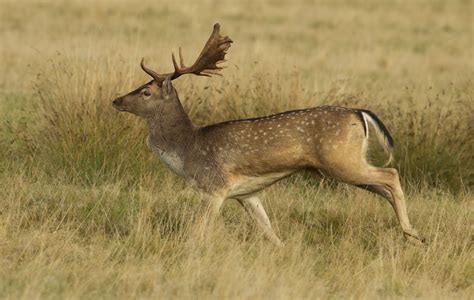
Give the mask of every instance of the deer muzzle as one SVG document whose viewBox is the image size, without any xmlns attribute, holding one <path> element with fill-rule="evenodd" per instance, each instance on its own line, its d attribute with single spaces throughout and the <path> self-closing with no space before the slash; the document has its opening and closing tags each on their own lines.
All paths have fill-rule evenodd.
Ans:
<svg viewBox="0 0 474 300">
<path fill-rule="evenodd" d="M 123 106 L 123 97 L 119 97 L 112 101 L 112 104 L 114 108 L 120 111 L 124 111 L 126 109 Z"/>
</svg>

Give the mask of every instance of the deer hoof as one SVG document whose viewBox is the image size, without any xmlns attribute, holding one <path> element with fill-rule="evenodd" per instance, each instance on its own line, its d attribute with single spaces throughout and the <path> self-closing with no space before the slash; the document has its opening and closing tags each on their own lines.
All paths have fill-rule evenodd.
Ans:
<svg viewBox="0 0 474 300">
<path fill-rule="evenodd" d="M 407 240 L 409 242 L 412 244 L 420 246 L 428 246 L 428 243 L 426 239 L 422 236 L 415 230 L 414 229 L 409 232 L 404 232 L 404 236 Z"/>
</svg>

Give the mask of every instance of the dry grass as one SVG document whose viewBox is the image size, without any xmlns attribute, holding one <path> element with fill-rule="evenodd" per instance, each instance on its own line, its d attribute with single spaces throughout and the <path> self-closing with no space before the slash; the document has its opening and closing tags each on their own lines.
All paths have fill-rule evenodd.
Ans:
<svg viewBox="0 0 474 300">
<path fill-rule="evenodd" d="M 387 2 L 367 1 L 308 2 L 304 1 L 254 3 L 213 1 L 159 4 L 146 0 L 134 5 L 127 1 L 86 1 L 54 2 L 32 1 L 21 5 L 13 1 L 2 1 L 0 37 L 2 41 L 0 85 L 0 136 L 0 298 L 310 298 L 469 298 L 474 293 L 473 234 L 474 133 L 472 1 Z M 393 212 L 385 201 L 353 188 L 326 181 L 316 182 L 302 174 L 283 181 L 261 194 L 271 218 L 286 247 L 278 250 L 259 236 L 248 218 L 234 202 L 224 205 L 222 221 L 203 236 L 196 221 L 199 199 L 182 181 L 164 168 L 145 147 L 144 122 L 112 110 L 109 100 L 148 80 L 137 67 L 141 55 L 160 70 L 170 69 L 170 48 L 183 45 L 187 60 L 194 58 L 216 19 L 222 24 L 223 32 L 234 39 L 223 79 L 182 78 L 175 83 L 185 106 L 195 123 L 201 124 L 323 104 L 337 104 L 372 109 L 384 120 L 396 139 L 396 167 L 400 169 L 408 197 L 409 214 L 414 224 L 431 242 L 427 249 L 410 246 L 403 241 Z M 376 146 L 370 155 L 375 162 L 384 160 Z"/>
</svg>

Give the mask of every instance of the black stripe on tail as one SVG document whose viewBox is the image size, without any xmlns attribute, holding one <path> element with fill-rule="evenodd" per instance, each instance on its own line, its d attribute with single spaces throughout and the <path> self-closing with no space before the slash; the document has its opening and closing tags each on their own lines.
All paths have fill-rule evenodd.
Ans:
<svg viewBox="0 0 474 300">
<path fill-rule="evenodd" d="M 365 125 L 364 117 L 361 112 L 363 112 L 367 114 L 372 118 L 383 133 L 385 136 L 389 146 L 394 149 L 394 141 L 390 133 L 386 127 L 376 114 L 368 110 L 361 109 L 357 109 L 357 110 L 362 121 Z M 367 130 L 369 129 L 364 126 L 364 131 L 367 136 Z"/>
</svg>

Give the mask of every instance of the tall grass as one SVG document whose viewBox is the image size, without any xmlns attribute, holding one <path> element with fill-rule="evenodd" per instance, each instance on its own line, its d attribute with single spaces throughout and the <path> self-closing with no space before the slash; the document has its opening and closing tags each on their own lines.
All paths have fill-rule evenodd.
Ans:
<svg viewBox="0 0 474 300">
<path fill-rule="evenodd" d="M 387 204 L 365 193 L 308 184 L 300 178 L 279 184 L 262 195 L 275 227 L 287 245 L 279 250 L 260 237 L 250 221 L 235 203 L 228 203 L 224 209 L 223 222 L 201 237 L 191 221 L 196 215 L 197 199 L 189 195 L 178 195 L 173 191 L 181 189 L 173 180 L 165 179 L 154 185 L 142 180 L 143 187 L 130 188 L 120 184 L 105 184 L 93 188 L 59 184 L 39 175 L 34 178 L 22 175 L 2 179 L 2 212 L 0 271 L 0 294 L 14 298 L 48 297 L 118 297 L 122 298 L 137 297 L 191 298 L 195 296 L 219 298 L 326 298 L 341 297 L 374 298 L 385 297 L 468 298 L 472 290 L 472 233 L 465 229 L 473 222 L 468 209 L 473 198 L 463 194 L 455 198 L 439 190 L 426 190 L 411 194 L 410 214 L 415 224 L 431 241 L 429 249 L 414 247 L 404 243 L 392 212 Z"/>
</svg>

